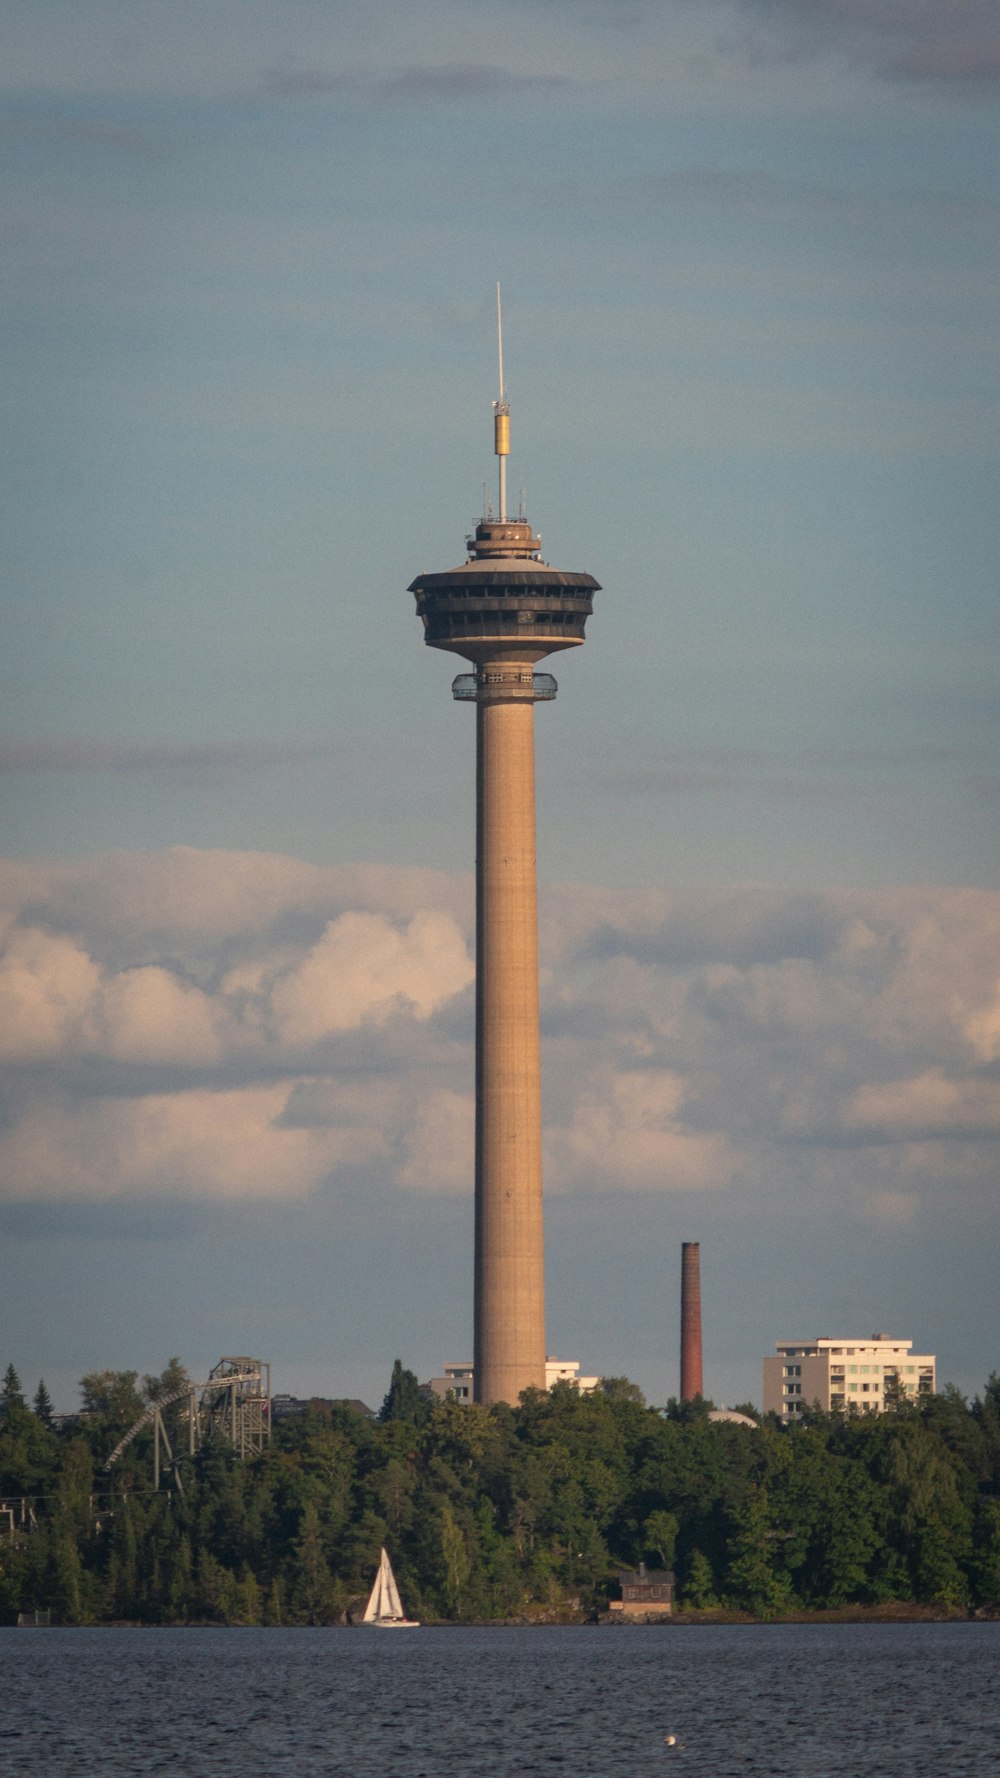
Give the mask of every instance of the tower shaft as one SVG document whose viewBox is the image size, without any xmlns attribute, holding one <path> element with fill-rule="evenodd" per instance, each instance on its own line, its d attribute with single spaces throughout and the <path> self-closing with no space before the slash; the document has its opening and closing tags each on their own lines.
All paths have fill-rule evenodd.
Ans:
<svg viewBox="0 0 1000 1778">
<path fill-rule="evenodd" d="M 701 1291 L 700 1282 L 700 1243 L 686 1242 L 682 1244 L 681 1333 L 680 1392 L 682 1401 L 689 1401 L 703 1394 Z"/>
<path fill-rule="evenodd" d="M 477 705 L 477 878 L 475 1292 L 474 1371 L 476 1400 L 516 1402 L 524 1388 L 545 1386 L 545 1346 L 535 828 L 533 698 L 523 696 L 523 660 L 492 660 Z"/>
</svg>

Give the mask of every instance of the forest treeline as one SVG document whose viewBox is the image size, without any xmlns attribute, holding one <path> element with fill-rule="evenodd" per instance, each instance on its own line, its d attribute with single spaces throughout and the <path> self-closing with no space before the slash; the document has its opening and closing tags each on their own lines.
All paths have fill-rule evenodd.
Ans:
<svg viewBox="0 0 1000 1778">
<path fill-rule="evenodd" d="M 568 1385 L 490 1409 L 419 1397 L 414 1376 L 398 1364 L 378 1420 L 339 1404 L 282 1420 L 263 1454 L 240 1462 L 223 1443 L 208 1443 L 174 1475 L 152 1488 L 151 1431 L 138 1436 L 108 1472 L 106 1458 L 147 1403 L 173 1394 L 186 1374 L 175 1359 L 158 1378 L 108 1371 L 82 1379 L 83 1413 L 57 1430 L 43 1385 L 29 1407 L 11 1366 L 0 1397 L 0 1499 L 13 1504 L 0 1521 L 0 1623 L 37 1608 L 63 1623 L 336 1623 L 362 1606 L 383 1543 L 390 1551 L 407 1610 L 426 1620 L 498 1620 L 603 1607 L 619 1567 L 646 1562 L 675 1569 L 680 1609 L 730 1608 L 769 1618 L 800 1610 L 905 1604 L 1000 1614 L 1000 1375 L 971 1404 L 954 1389 L 883 1415 L 844 1418 L 813 1411 L 794 1427 L 709 1422 L 707 1403 L 647 1407 L 635 1385 L 613 1378 L 589 1396 Z M 178 1448 L 185 1443 L 177 1404 L 163 1409 Z"/>
</svg>

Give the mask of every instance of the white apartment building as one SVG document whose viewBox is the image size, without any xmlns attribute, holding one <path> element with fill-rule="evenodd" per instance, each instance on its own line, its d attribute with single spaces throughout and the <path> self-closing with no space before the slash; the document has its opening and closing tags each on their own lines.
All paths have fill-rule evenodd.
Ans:
<svg viewBox="0 0 1000 1778">
<path fill-rule="evenodd" d="M 936 1357 L 912 1353 L 912 1342 L 882 1333 L 867 1337 L 821 1337 L 812 1341 L 777 1341 L 776 1356 L 763 1359 L 763 1411 L 778 1413 L 786 1423 L 792 1423 L 816 1402 L 822 1409 L 874 1413 L 885 1411 L 887 1389 L 891 1397 L 897 1387 L 913 1400 L 936 1392 Z"/>
<path fill-rule="evenodd" d="M 444 1377 L 432 1378 L 428 1386 L 433 1394 L 445 1397 L 450 1396 L 462 1402 L 471 1402 L 474 1398 L 474 1370 L 472 1364 L 467 1362 L 444 1364 Z M 561 1361 L 547 1356 L 546 1363 L 546 1388 L 550 1389 L 558 1382 L 571 1382 L 583 1393 L 588 1393 L 597 1388 L 601 1378 L 594 1376 L 581 1376 L 579 1361 Z"/>
</svg>

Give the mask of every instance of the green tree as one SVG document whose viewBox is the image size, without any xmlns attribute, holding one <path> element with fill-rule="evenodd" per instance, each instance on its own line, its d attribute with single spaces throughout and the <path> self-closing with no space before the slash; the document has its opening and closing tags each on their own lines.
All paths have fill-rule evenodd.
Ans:
<svg viewBox="0 0 1000 1778">
<path fill-rule="evenodd" d="M 44 1380 L 40 1379 L 33 1401 L 33 1410 L 37 1419 L 48 1428 L 52 1428 L 53 1414 L 52 1402 L 45 1385 Z"/>
<path fill-rule="evenodd" d="M 388 1392 L 383 1402 L 379 1417 L 381 1422 L 400 1421 L 412 1424 L 417 1418 L 423 1404 L 416 1375 L 403 1367 L 401 1360 L 397 1358 L 394 1363 Z"/>
<path fill-rule="evenodd" d="M 751 1493 L 741 1508 L 733 1514 L 729 1543 L 726 1594 L 732 1604 L 762 1618 L 772 1618 L 791 1604 L 791 1588 L 777 1573 L 774 1560 L 775 1541 L 779 1535 L 772 1523 L 767 1496 L 762 1487 Z"/>
<path fill-rule="evenodd" d="M 630 1401 L 641 1407 L 645 1406 L 645 1397 L 640 1387 L 625 1376 L 608 1376 L 600 1379 L 599 1387 L 602 1394 L 610 1400 L 617 1401 Z"/>
<path fill-rule="evenodd" d="M 0 1387 L 0 1414 L 6 1419 L 10 1414 L 25 1410 L 26 1405 L 19 1377 L 14 1365 L 10 1363 L 5 1371 L 2 1387 Z"/>
<path fill-rule="evenodd" d="M 169 1622 L 186 1623 L 194 1603 L 193 1594 L 193 1569 L 190 1536 L 182 1531 L 177 1541 L 171 1565 L 167 1602 Z"/>
<path fill-rule="evenodd" d="M 992 1613 L 1000 1613 L 1000 1500 L 984 1498 L 977 1507 L 970 1573 L 974 1599 L 979 1606 Z"/>
<path fill-rule="evenodd" d="M 717 1604 L 714 1588 L 714 1579 L 711 1566 L 701 1549 L 693 1548 L 688 1557 L 680 1591 L 681 1605 L 695 1610 L 710 1609 Z"/>
<path fill-rule="evenodd" d="M 905 1419 L 892 1424 L 876 1460 L 876 1473 L 884 1485 L 886 1506 L 885 1541 L 897 1553 L 908 1573 L 911 1598 L 949 1605 L 963 1604 L 968 1592 L 963 1568 L 970 1552 L 972 1511 L 962 1498 L 961 1467 L 943 1440 L 919 1419 Z"/>
<path fill-rule="evenodd" d="M 116 1443 L 143 1412 L 145 1404 L 136 1386 L 138 1378 L 135 1371 L 104 1370 L 85 1375 L 80 1382 L 84 1416 L 83 1430 L 97 1456 L 105 1459 Z"/>
<path fill-rule="evenodd" d="M 51 1493 L 59 1465 L 59 1443 L 52 1431 L 25 1405 L 18 1378 L 11 1365 L 8 1370 L 3 1387 L 2 1410 L 0 1414 L 0 1495 L 19 1495 L 26 1496 Z"/>
<path fill-rule="evenodd" d="M 445 1594 L 449 1610 L 455 1616 L 458 1612 L 471 1567 L 465 1534 L 456 1519 L 450 1503 L 446 1500 L 441 1507 L 440 1533 L 445 1582 Z"/>
<path fill-rule="evenodd" d="M 319 1514 L 316 1503 L 310 1499 L 303 1510 L 299 1537 L 294 1551 L 292 1605 L 302 1621 L 314 1624 L 324 1621 L 331 1603 L 331 1576 L 323 1552 Z"/>
<path fill-rule="evenodd" d="M 673 1565 L 676 1542 L 679 1529 L 679 1522 L 675 1514 L 661 1510 L 657 1510 L 649 1515 L 644 1524 L 643 1531 L 646 1549 L 659 1556 L 662 1567 L 669 1570 Z"/>
</svg>

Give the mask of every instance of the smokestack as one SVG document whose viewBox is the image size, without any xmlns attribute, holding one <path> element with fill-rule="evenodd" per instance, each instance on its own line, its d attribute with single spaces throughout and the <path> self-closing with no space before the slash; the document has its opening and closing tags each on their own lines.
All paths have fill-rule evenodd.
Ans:
<svg viewBox="0 0 1000 1778">
<path fill-rule="evenodd" d="M 681 1401 L 688 1401 L 703 1394 L 701 1294 L 700 1287 L 700 1243 L 686 1241 L 682 1246 L 681 1341 L 680 1387 Z"/>
</svg>

